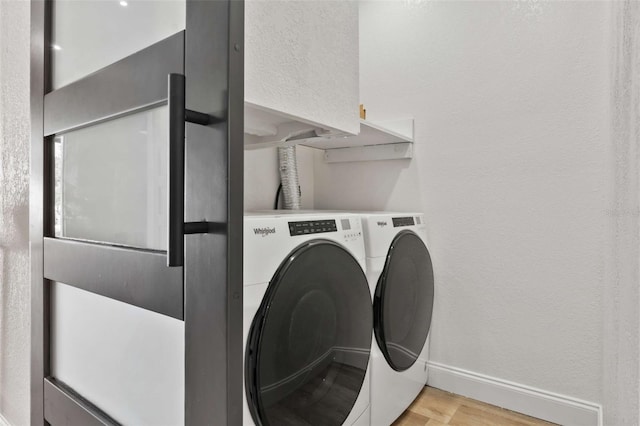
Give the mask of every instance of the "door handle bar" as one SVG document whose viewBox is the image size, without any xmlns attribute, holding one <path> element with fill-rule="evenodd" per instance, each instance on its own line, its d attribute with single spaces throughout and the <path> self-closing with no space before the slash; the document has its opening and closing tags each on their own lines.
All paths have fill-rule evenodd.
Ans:
<svg viewBox="0 0 640 426">
<path fill-rule="evenodd" d="M 184 233 L 207 233 L 217 230 L 221 226 L 214 226 L 208 222 L 202 222 L 184 223 L 185 190 L 185 121 L 205 126 L 225 121 L 212 115 L 186 109 L 185 104 L 185 75 L 171 72 L 168 76 L 168 97 L 167 97 L 169 117 L 168 172 L 168 208 L 167 267 L 183 266 L 184 260 Z"/>
</svg>

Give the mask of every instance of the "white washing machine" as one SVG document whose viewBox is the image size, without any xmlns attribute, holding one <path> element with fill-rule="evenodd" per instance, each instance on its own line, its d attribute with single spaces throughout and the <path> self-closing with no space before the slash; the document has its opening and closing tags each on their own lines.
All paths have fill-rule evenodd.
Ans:
<svg viewBox="0 0 640 426">
<path fill-rule="evenodd" d="M 426 244 L 426 234 L 423 213 L 391 213 L 360 213 L 365 238 L 367 275 L 373 300 L 375 341 L 372 348 L 371 371 L 371 426 L 388 426 L 401 415 L 423 389 L 427 382 L 428 336 L 431 322 L 434 294 L 434 281 L 431 259 Z"/>
<path fill-rule="evenodd" d="M 369 425 L 369 369 L 373 322 L 372 305 L 365 271 L 365 256 L 361 222 L 358 216 L 342 213 L 303 213 L 279 212 L 244 214 L 244 315 L 245 377 L 244 423 L 262 425 Z"/>
</svg>

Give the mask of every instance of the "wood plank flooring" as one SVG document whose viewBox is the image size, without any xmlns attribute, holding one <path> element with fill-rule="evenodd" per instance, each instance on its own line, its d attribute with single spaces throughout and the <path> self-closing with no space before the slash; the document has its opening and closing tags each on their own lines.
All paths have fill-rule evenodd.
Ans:
<svg viewBox="0 0 640 426">
<path fill-rule="evenodd" d="M 395 422 L 392 426 L 438 426 L 445 425 L 468 426 L 500 426 L 512 425 L 517 426 L 552 425 L 548 422 L 495 406 L 430 387 L 426 387 L 403 415 Z"/>
</svg>

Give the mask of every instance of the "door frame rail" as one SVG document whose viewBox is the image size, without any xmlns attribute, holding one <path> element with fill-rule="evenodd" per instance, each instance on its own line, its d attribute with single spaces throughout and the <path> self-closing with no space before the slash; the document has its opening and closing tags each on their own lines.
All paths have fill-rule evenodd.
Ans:
<svg viewBox="0 0 640 426">
<path fill-rule="evenodd" d="M 100 295 L 181 320 L 184 318 L 184 298 L 182 268 L 170 268 L 166 266 L 166 254 L 162 252 L 135 249 L 56 238 L 44 237 L 44 277 L 49 280 L 62 283 Z M 64 265 L 74 265 L 68 268 Z"/>
<path fill-rule="evenodd" d="M 185 31 L 183 30 L 80 79 L 44 95 L 44 135 L 48 136 L 59 133 L 63 133 L 136 112 L 162 105 L 167 103 L 167 76 L 172 73 L 184 73 L 184 47 Z"/>
<path fill-rule="evenodd" d="M 55 425 L 59 424 L 72 425 L 95 426 L 119 426 L 120 424 L 90 402 L 85 399 L 63 383 L 53 378 L 49 377 L 44 379 L 44 417 L 49 424 Z"/>
</svg>

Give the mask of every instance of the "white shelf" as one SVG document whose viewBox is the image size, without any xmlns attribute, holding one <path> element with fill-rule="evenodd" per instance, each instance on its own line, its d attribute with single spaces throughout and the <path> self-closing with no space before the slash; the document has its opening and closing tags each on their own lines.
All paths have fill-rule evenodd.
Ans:
<svg viewBox="0 0 640 426">
<path fill-rule="evenodd" d="M 325 162 L 366 161 L 390 159 L 411 158 L 412 154 L 413 134 L 413 119 L 409 119 L 374 123 L 366 120 L 360 120 L 360 133 L 354 136 L 336 129 L 329 128 L 318 123 L 245 102 L 245 149 L 258 149 L 270 147 L 280 147 L 298 145 L 325 150 Z"/>
<path fill-rule="evenodd" d="M 368 161 L 390 160 L 401 159 L 411 159 L 413 155 L 413 142 L 399 142 L 386 144 L 327 149 L 324 153 L 324 159 L 325 163 L 340 163 L 345 162 Z"/>
<path fill-rule="evenodd" d="M 248 102 L 244 103 L 245 118 L 245 149 L 258 149 L 272 147 L 281 147 L 301 144 L 311 146 L 316 141 L 332 138 L 341 138 L 355 136 L 336 129 L 305 119 Z"/>
<path fill-rule="evenodd" d="M 301 144 L 320 149 L 334 149 L 393 144 L 404 143 L 413 143 L 413 119 L 408 119 L 390 122 L 380 123 L 373 123 L 365 120 L 361 120 L 360 125 L 360 132 L 358 135 L 339 138 L 325 138 Z"/>
</svg>

